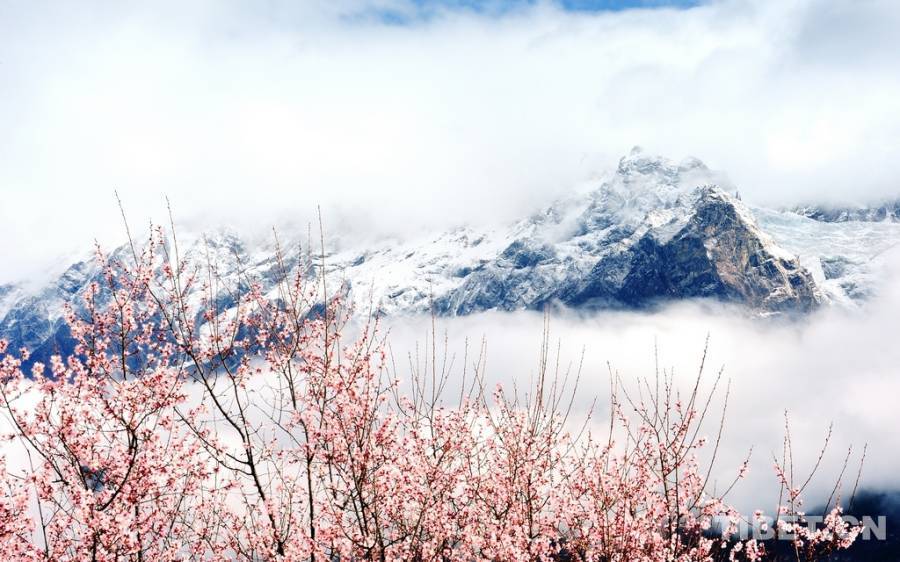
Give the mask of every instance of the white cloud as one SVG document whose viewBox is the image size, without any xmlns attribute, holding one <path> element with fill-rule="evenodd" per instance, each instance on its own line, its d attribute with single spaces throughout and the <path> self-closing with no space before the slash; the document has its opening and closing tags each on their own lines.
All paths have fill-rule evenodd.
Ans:
<svg viewBox="0 0 900 562">
<path fill-rule="evenodd" d="M 687 394 L 695 379 L 707 334 L 710 340 L 704 383 L 708 389 L 720 367 L 732 384 L 722 449 L 714 473 L 720 485 L 730 482 L 752 446 L 749 478 L 735 489 L 731 499 L 741 510 L 774 510 L 779 489 L 772 469 L 773 453 L 781 457 L 785 410 L 790 414 L 797 480 L 805 479 L 819 454 L 829 423 L 834 422 L 833 437 L 822 465 L 806 495 L 809 509 L 822 504 L 832 490 L 849 446 L 855 449 L 842 486 L 843 500 L 850 499 L 860 454 L 864 445 L 869 445 L 861 483 L 862 488 L 900 491 L 900 480 L 896 468 L 900 437 L 897 428 L 896 398 L 900 389 L 897 371 L 900 360 L 895 328 L 900 309 L 900 292 L 895 283 L 884 282 L 880 297 L 862 310 L 828 309 L 794 322 L 753 318 L 732 309 L 680 304 L 655 313 L 605 312 L 581 316 L 554 315 L 550 322 L 551 364 L 559 345 L 562 370 L 578 366 L 583 351 L 584 361 L 577 400 L 579 424 L 592 401 L 597 398 L 597 432 L 605 437 L 604 421 L 609 392 L 608 362 L 634 392 L 637 377 L 654 377 L 654 345 L 658 345 L 660 368 L 675 369 L 677 383 Z M 438 341 L 445 337 L 455 361 L 453 380 L 460 380 L 464 348 L 468 337 L 470 371 L 483 337 L 487 346 L 486 375 L 489 389 L 498 382 L 523 388 L 537 371 L 543 322 L 540 312 L 484 313 L 483 315 L 437 320 Z M 429 318 L 414 323 L 405 318 L 396 322 L 387 321 L 385 327 L 401 373 L 406 373 L 406 352 L 423 348 L 432 326 Z M 721 391 L 704 433 L 714 439 L 721 405 Z M 900 271 L 900 253 L 892 253 L 892 280 Z"/>
<path fill-rule="evenodd" d="M 747 199 L 778 203 L 810 199 L 860 199 L 898 193 L 900 110 L 900 38 L 894 33 L 900 10 L 894 1 L 836 2 L 726 0 L 686 11 L 654 10 L 572 15 L 545 3 L 498 16 L 446 11 L 410 26 L 389 26 L 370 16 L 373 6 L 404 10 L 404 1 L 276 3 L 265 4 L 167 3 L 145 8 L 98 1 L 78 7 L 54 4 L 5 4 L 0 10 L 0 235 L 4 241 L 4 279 L 32 274 L 52 257 L 89 244 L 94 235 L 108 242 L 122 237 L 112 192 L 118 188 L 135 222 L 164 219 L 163 193 L 170 195 L 179 217 L 208 224 L 230 222 L 254 226 L 287 219 L 304 224 L 316 204 L 322 204 L 333 230 L 396 230 L 515 218 L 610 164 L 635 143 L 676 158 L 692 153 L 728 173 Z"/>
</svg>

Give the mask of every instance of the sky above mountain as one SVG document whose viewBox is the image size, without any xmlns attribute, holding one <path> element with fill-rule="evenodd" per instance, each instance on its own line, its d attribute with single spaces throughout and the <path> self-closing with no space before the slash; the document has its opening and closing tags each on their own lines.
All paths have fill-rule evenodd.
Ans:
<svg viewBox="0 0 900 562">
<path fill-rule="evenodd" d="M 538 0 L 412 0 L 408 2 L 373 3 L 363 7 L 363 13 L 376 14 L 382 18 L 385 23 L 404 24 L 413 24 L 447 10 L 469 11 L 483 15 L 503 15 L 512 11 L 532 8 L 538 4 Z M 666 7 L 681 8 L 695 7 L 701 4 L 702 0 L 553 0 L 549 4 L 561 10 L 573 12 L 596 12 L 662 8 Z"/>
<path fill-rule="evenodd" d="M 395 232 L 515 219 L 610 167 L 635 144 L 676 159 L 693 154 L 724 173 L 750 202 L 778 205 L 810 200 L 861 201 L 900 194 L 900 60 L 900 4 L 889 0 L 727 0 L 699 2 L 637 0 L 487 1 L 362 0 L 290 2 L 277 0 L 268 3 L 164 2 L 145 5 L 95 1 L 76 4 L 0 2 L 0 236 L 5 241 L 2 281 L 36 273 L 74 248 L 122 239 L 114 190 L 118 190 L 135 225 L 165 218 L 165 194 L 184 223 L 258 227 L 286 221 L 305 225 L 320 204 L 332 231 Z"/>
</svg>

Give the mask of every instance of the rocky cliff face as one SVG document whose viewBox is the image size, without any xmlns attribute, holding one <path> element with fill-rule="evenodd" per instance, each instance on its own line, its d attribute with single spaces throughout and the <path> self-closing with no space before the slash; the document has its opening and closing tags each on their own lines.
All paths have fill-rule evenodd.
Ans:
<svg viewBox="0 0 900 562">
<path fill-rule="evenodd" d="M 683 293 L 699 290 L 699 296 L 717 296 L 724 299 L 748 304 L 755 308 L 773 311 L 809 311 L 821 302 L 812 275 L 800 264 L 798 258 L 789 254 L 774 244 L 757 226 L 755 221 L 743 206 L 718 189 L 708 187 L 701 189 L 691 220 L 664 248 L 670 257 L 671 267 L 664 270 L 671 286 Z"/>
<path fill-rule="evenodd" d="M 462 284 L 437 301 L 438 311 L 445 314 L 468 314 L 479 310 L 537 308 L 555 302 L 574 307 L 607 308 L 641 308 L 676 299 L 705 298 L 740 303 L 762 312 L 809 312 L 823 300 L 811 275 L 796 258 L 780 248 L 758 227 L 752 214 L 741 202 L 713 185 L 695 185 L 711 176 L 703 164 L 692 158 L 679 165 L 635 151 L 621 160 L 615 175 L 582 200 L 561 202 L 534 218 L 530 228 L 520 228 L 526 235 L 516 239 L 497 256 L 466 277 Z M 547 232 L 564 228 L 568 220 L 571 235 L 549 245 Z M 567 219 L 575 210 L 574 222 Z"/>
<path fill-rule="evenodd" d="M 635 150 L 621 160 L 616 170 L 537 213 L 506 227 L 482 230 L 465 228 L 412 240 L 386 240 L 363 248 L 346 246 L 326 254 L 326 279 L 349 288 L 351 298 L 374 303 L 376 313 L 390 315 L 435 311 L 445 315 L 461 315 L 488 310 L 538 309 L 558 305 L 580 308 L 642 308 L 673 300 L 701 298 L 740 304 L 757 313 L 804 313 L 823 302 L 815 278 L 790 254 L 773 241 L 757 224 L 753 214 L 742 202 L 712 184 L 719 179 L 696 158 L 677 163 Z M 61 321 L 64 302 L 79 303 L 79 296 L 99 272 L 89 260 L 69 267 L 58 279 L 35 291 L 13 286 L 0 287 L 0 336 L 47 354 L 66 348 L 67 334 Z M 274 286 L 276 269 L 271 246 L 247 244 L 234 234 L 220 232 L 203 239 L 197 236 L 191 250 L 201 255 L 211 251 L 226 284 L 246 287 L 239 275 L 256 277 L 264 287 Z M 284 257 L 291 267 L 311 267 L 299 252 Z M 298 246 L 282 240 L 284 249 Z"/>
</svg>

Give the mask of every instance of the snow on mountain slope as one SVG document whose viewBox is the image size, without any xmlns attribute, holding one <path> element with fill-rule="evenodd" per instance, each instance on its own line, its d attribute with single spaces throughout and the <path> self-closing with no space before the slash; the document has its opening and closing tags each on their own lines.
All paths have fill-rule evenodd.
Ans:
<svg viewBox="0 0 900 562">
<path fill-rule="evenodd" d="M 0 319 L 4 318 L 7 314 L 24 295 L 22 290 L 18 285 L 12 284 L 6 284 L 4 285 L 0 285 Z"/>
<path fill-rule="evenodd" d="M 617 169 L 539 212 L 505 228 L 486 230 L 464 228 L 415 240 L 381 242 L 363 250 L 349 249 L 327 255 L 328 275 L 353 285 L 356 301 L 371 299 L 379 313 L 420 312 L 435 308 L 440 314 L 468 314 L 479 310 L 533 308 L 556 302 L 577 307 L 638 307 L 669 298 L 712 297 L 745 302 L 755 308 L 770 310 L 789 308 L 775 301 L 796 302 L 796 310 L 807 310 L 818 302 L 811 280 L 800 279 L 793 282 L 808 289 L 801 298 L 784 272 L 800 270 L 791 254 L 785 252 L 755 226 L 751 212 L 718 188 L 700 187 L 719 179 L 696 158 L 677 163 L 635 149 L 621 160 Z M 771 263 L 783 278 L 751 298 L 749 291 L 721 283 L 722 268 L 710 268 L 706 261 L 717 232 L 702 233 L 699 225 L 693 225 L 694 240 L 702 247 L 701 260 L 681 267 L 707 268 L 709 275 L 700 282 L 693 278 L 670 279 L 665 254 L 676 248 L 665 246 L 690 225 L 699 207 L 715 200 L 730 212 L 739 233 L 731 238 L 754 241 L 760 263 Z M 629 274 L 634 264 L 643 265 L 649 278 Z M 656 245 L 655 266 L 648 268 L 650 246 Z M 770 293 L 779 291 L 774 299 L 766 300 Z"/>
<path fill-rule="evenodd" d="M 498 254 L 510 243 L 512 234 L 495 230 L 480 231 L 468 228 L 460 228 L 441 234 L 404 241 L 398 240 L 381 241 L 363 250 L 347 249 L 326 256 L 326 276 L 352 285 L 355 290 L 354 299 L 361 303 L 373 300 L 378 310 L 384 313 L 428 310 L 432 299 L 456 288 L 471 271 Z"/>
<path fill-rule="evenodd" d="M 469 274 L 460 287 L 437 301 L 440 313 L 467 314 L 478 310 L 532 308 L 556 302 L 575 307 L 639 307 L 670 299 L 712 298 L 743 303 L 761 311 L 809 310 L 818 304 L 818 296 L 811 278 L 796 261 L 756 227 L 752 214 L 738 201 L 709 183 L 717 177 L 695 158 L 679 164 L 635 150 L 621 160 L 617 170 L 589 192 L 560 201 L 539 214 L 517 225 L 513 242 L 498 256 Z"/>
<path fill-rule="evenodd" d="M 870 222 L 900 222 L 900 199 L 885 201 L 876 205 L 835 206 L 831 205 L 808 205 L 795 207 L 791 210 L 797 214 L 821 222 L 857 222 L 861 221 Z"/>
<path fill-rule="evenodd" d="M 490 229 L 464 228 L 402 240 L 383 240 L 361 246 L 338 241 L 325 252 L 324 261 L 331 294 L 341 285 L 360 309 L 391 315 L 434 311 L 447 315 L 561 305 L 578 308 L 638 308 L 676 299 L 704 298 L 741 304 L 758 313 L 803 313 L 829 301 L 842 303 L 866 296 L 877 271 L 877 254 L 900 240 L 900 225 L 815 222 L 792 213 L 751 209 L 715 185 L 721 178 L 693 157 L 678 163 L 635 149 L 620 160 L 617 169 L 574 190 L 570 195 L 515 223 Z M 67 333 L 61 319 L 64 302 L 76 303 L 98 271 L 92 261 L 83 259 L 44 287 L 0 286 L 0 335 L 16 346 L 25 345 L 43 355 L 66 348 Z M 273 240 L 245 240 L 235 233 L 220 229 L 209 234 L 179 233 L 179 250 L 203 263 L 213 264 L 223 283 L 246 291 L 250 278 L 274 292 L 280 269 Z M 314 275 L 321 260 L 306 253 L 309 243 L 301 236 L 284 233 L 280 243 L 286 268 Z M 124 258 L 129 250 L 124 246 L 114 251 Z M 221 303 L 227 307 L 233 297 L 223 294 Z"/>
<path fill-rule="evenodd" d="M 829 300 L 844 305 L 851 305 L 872 296 L 881 279 L 884 268 L 884 258 L 890 250 L 900 245 L 900 222 L 882 221 L 851 221 L 827 222 L 811 219 L 792 212 L 783 212 L 754 207 L 753 212 L 762 228 L 772 236 L 781 246 L 799 257 L 800 261 L 810 272 Z"/>
</svg>

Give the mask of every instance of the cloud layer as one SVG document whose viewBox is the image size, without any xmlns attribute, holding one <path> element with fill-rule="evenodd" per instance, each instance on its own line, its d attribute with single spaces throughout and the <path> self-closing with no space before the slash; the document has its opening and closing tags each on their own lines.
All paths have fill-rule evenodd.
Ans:
<svg viewBox="0 0 900 562">
<path fill-rule="evenodd" d="M 900 349 L 896 346 L 895 326 L 900 310 L 900 291 L 895 283 L 884 283 L 880 297 L 863 310 L 828 309 L 794 323 L 748 317 L 735 310 L 686 304 L 675 305 L 657 313 L 605 312 L 584 316 L 557 315 L 550 319 L 550 340 L 554 361 L 558 345 L 561 369 L 577 368 L 584 352 L 577 402 L 579 423 L 596 397 L 596 431 L 604 436 L 609 390 L 609 364 L 635 394 L 637 377 L 654 377 L 654 346 L 658 347 L 659 367 L 674 370 L 676 383 L 687 395 L 695 380 L 707 335 L 710 339 L 704 384 L 709 389 L 720 367 L 731 384 L 724 442 L 714 473 L 720 485 L 729 483 L 752 446 L 749 479 L 736 488 L 731 499 L 742 509 L 774 509 L 779 491 L 772 468 L 773 454 L 781 458 L 784 432 L 784 411 L 789 412 L 797 479 L 805 479 L 822 447 L 829 423 L 834 423 L 832 439 L 821 467 L 808 491 L 809 508 L 822 504 L 831 492 L 850 446 L 854 451 L 841 490 L 844 501 L 851 495 L 862 447 L 869 445 L 861 487 L 882 490 L 900 490 L 896 451 L 900 449 L 896 403 L 900 387 Z M 438 321 L 438 341 L 446 337 L 458 376 L 468 337 L 469 372 L 483 337 L 486 344 L 486 378 L 490 389 L 497 383 L 525 388 L 537 371 L 544 319 L 538 312 L 482 314 Z M 418 349 L 421 357 L 431 330 L 430 320 L 391 322 L 388 318 L 386 327 L 397 364 L 406 372 L 407 352 Z M 714 438 L 723 396 L 720 392 L 704 434 Z M 900 252 L 890 255 L 893 280 L 900 271 Z"/>
<path fill-rule="evenodd" d="M 899 193 L 900 63 L 893 53 L 900 51 L 900 6 L 893 1 L 725 0 L 686 10 L 661 9 L 595 13 L 567 12 L 547 2 L 496 12 L 436 9 L 426 18 L 393 25 L 383 13 L 414 9 L 402 0 L 351 1 L 339 3 L 311 2 L 156 4 L 152 9 L 98 1 L 77 7 L 46 3 L 7 3 L 0 7 L 0 189 L 0 232 L 5 248 L 4 277 L 32 273 L 52 257 L 93 240 L 121 239 L 113 190 L 118 189 L 135 223 L 164 218 L 163 194 L 168 194 L 179 217 L 207 225 L 306 222 L 320 203 L 334 230 L 392 231 L 515 218 L 609 166 L 635 143 L 676 158 L 691 154 L 726 172 L 748 200 L 778 204 L 810 199 L 859 200 Z"/>
</svg>

